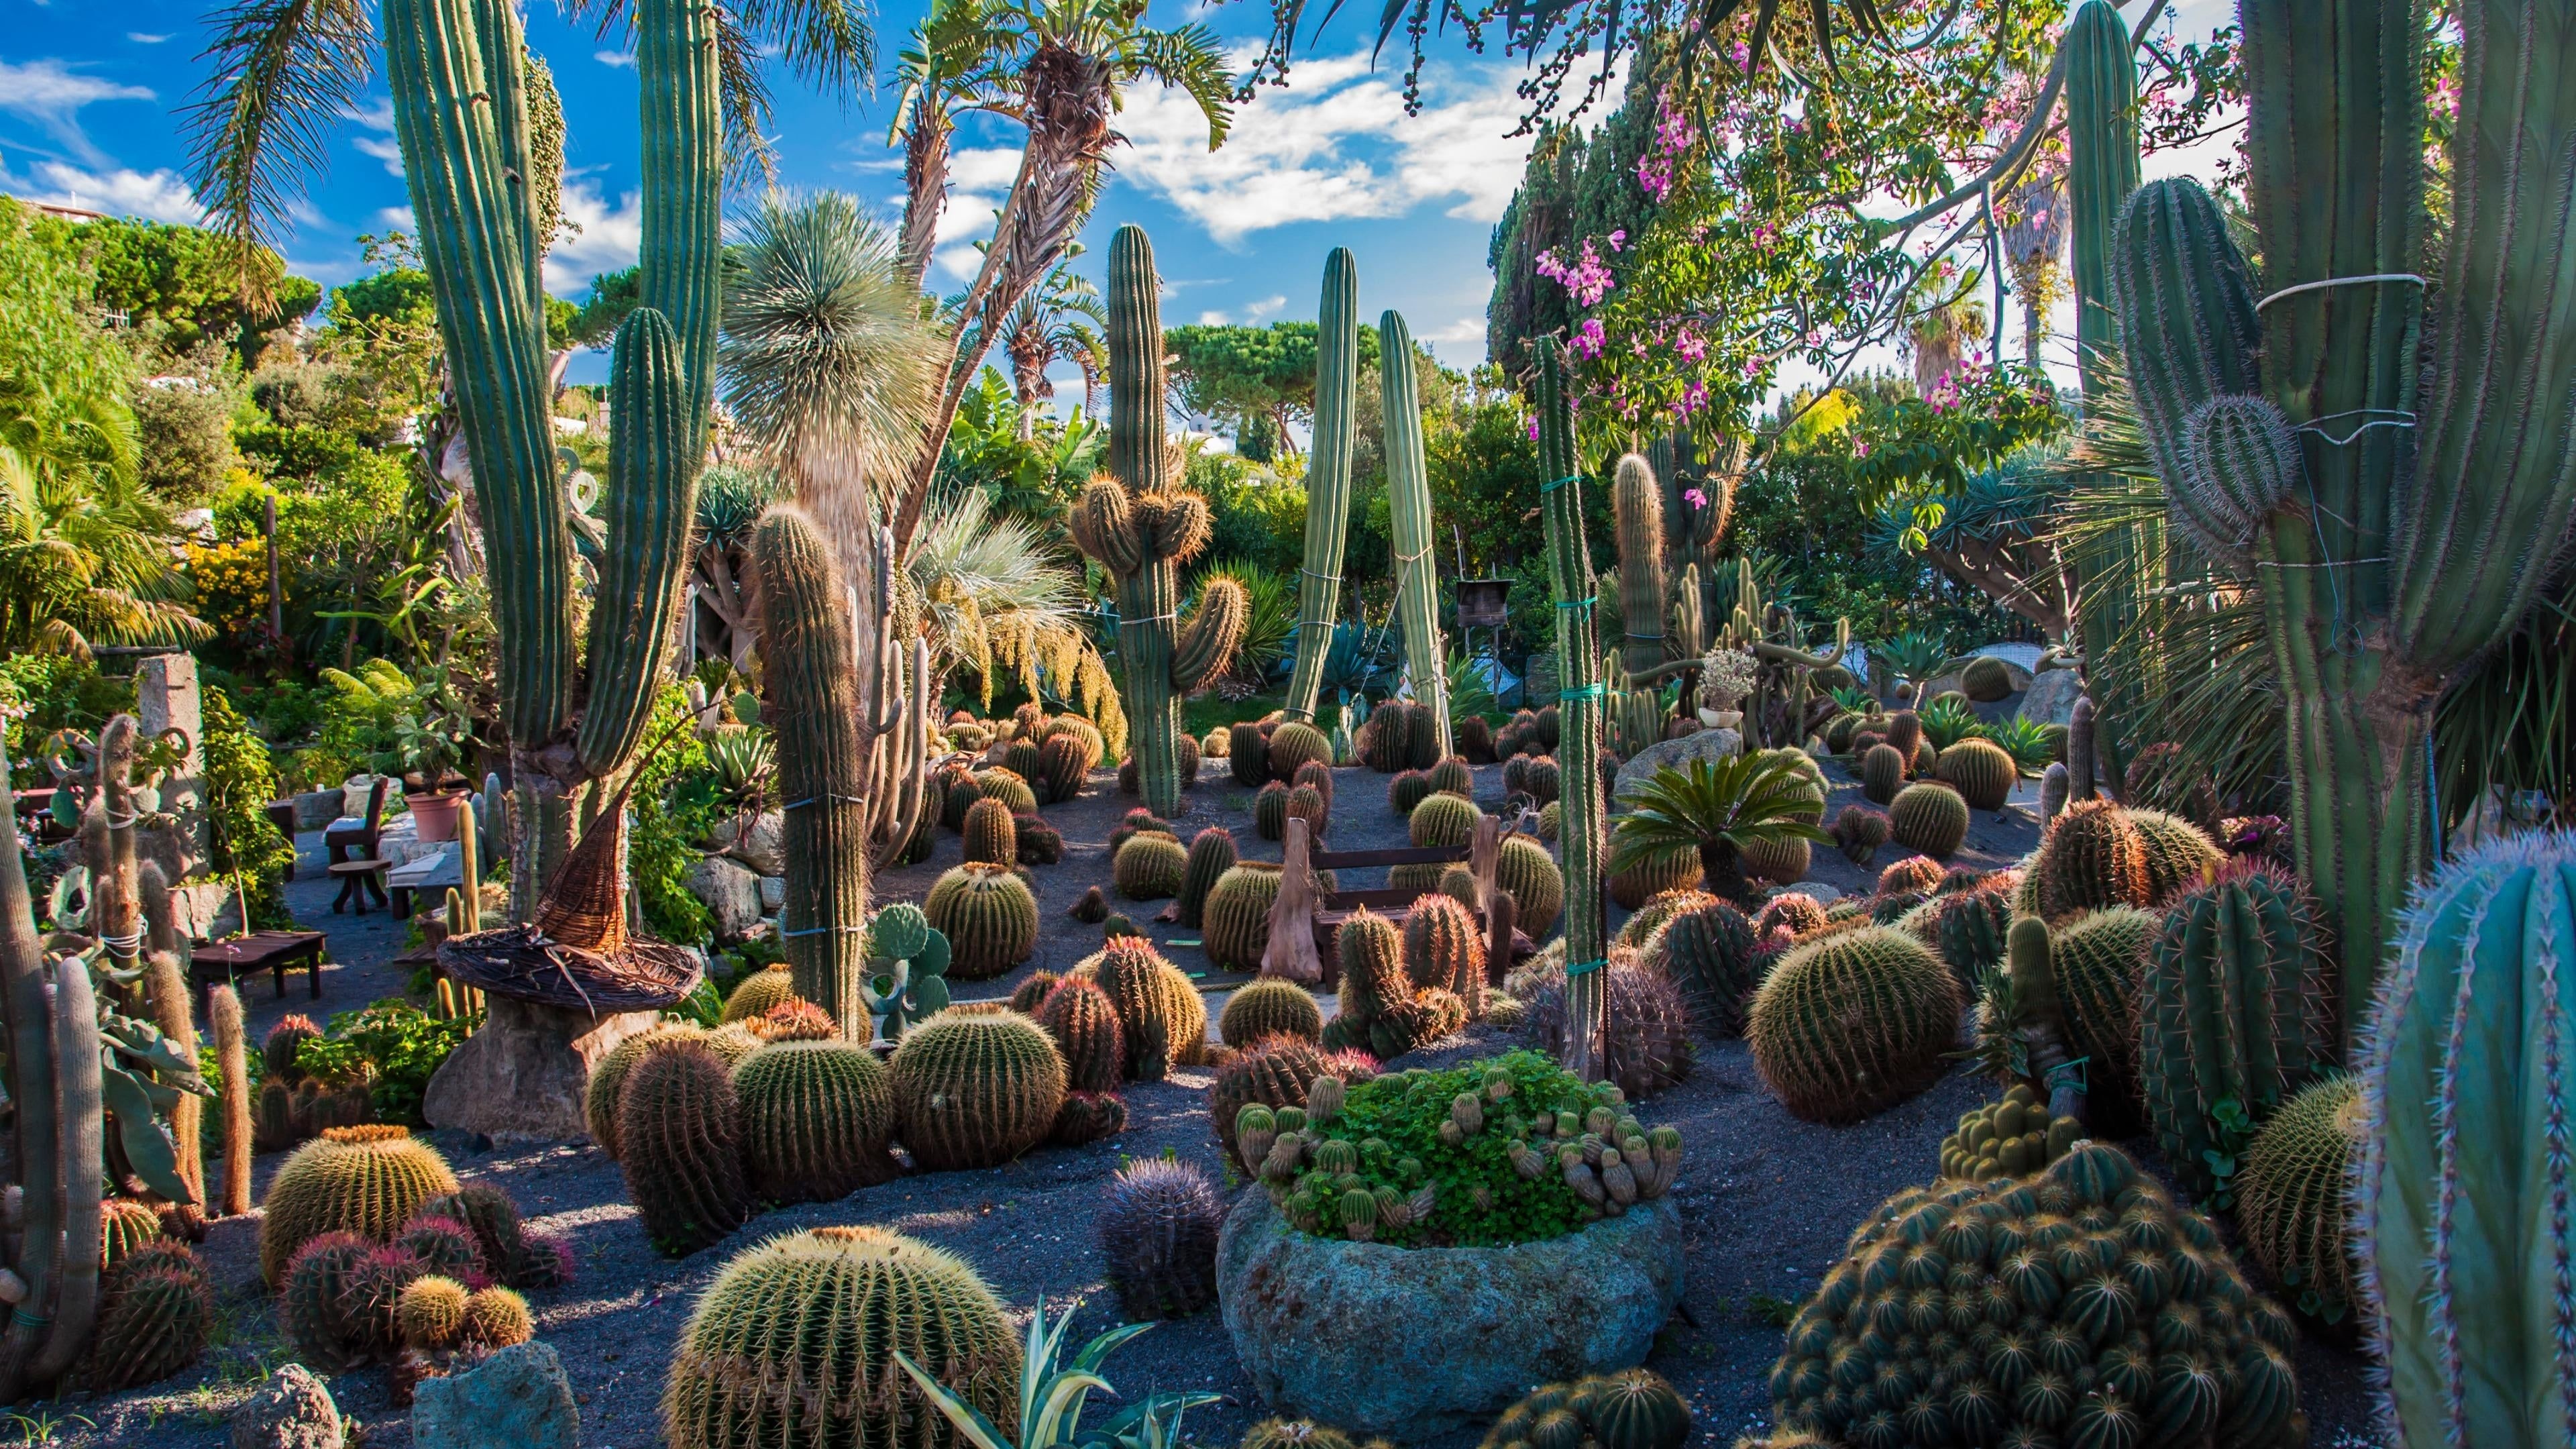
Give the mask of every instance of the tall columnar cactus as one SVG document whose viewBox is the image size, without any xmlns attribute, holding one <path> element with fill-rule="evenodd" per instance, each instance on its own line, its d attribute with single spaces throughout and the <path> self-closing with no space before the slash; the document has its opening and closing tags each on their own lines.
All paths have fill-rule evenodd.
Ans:
<svg viewBox="0 0 2576 1449">
<path fill-rule="evenodd" d="M 1669 658 L 1665 634 L 1664 511 L 1656 476 L 1645 458 L 1632 453 L 1618 459 L 1613 479 L 1613 506 L 1619 557 L 1620 614 L 1625 634 L 1622 658 L 1632 684 L 1650 675 Z"/>
<path fill-rule="evenodd" d="M 2472 849 L 2436 874 L 2409 908 L 2360 1051 L 2365 1125 L 2353 1220 L 2363 1288 L 2400 1438 L 2406 1443 L 2533 1444 L 2564 1442 L 2576 1375 L 2565 1347 L 2571 1303 L 2567 1120 L 2576 1109 L 2576 1078 L 2566 1067 L 2576 1009 L 2576 836 L 2563 831 L 2509 838 Z"/>
<path fill-rule="evenodd" d="M 1397 593 L 1396 612 L 1404 643 L 1407 671 L 1415 699 L 1428 713 L 1427 726 L 1436 740 L 1432 761 L 1452 754 L 1445 647 L 1439 624 L 1439 590 L 1414 348 L 1408 327 L 1399 313 L 1387 311 L 1379 322 L 1382 415 Z M 1417 767 L 1433 762 L 1416 759 Z"/>
<path fill-rule="evenodd" d="M 2501 1 L 2473 8 L 2463 26 L 2447 243 L 2431 316 L 2422 265 L 2422 28 L 2415 10 L 2390 0 L 2339 8 L 2257 0 L 2242 11 L 2248 99 L 2249 197 L 2262 241 L 2264 297 L 2258 300 L 2208 198 L 2187 181 L 2160 181 L 2138 191 L 2123 216 L 2113 276 L 2139 414 L 2176 512 L 2214 527 L 2234 508 L 2263 510 L 2220 541 L 2251 553 L 2285 709 L 2298 855 L 2341 950 L 2345 1023 L 2362 1020 L 2406 885 L 2425 864 L 2435 824 L 2425 759 L 2433 704 L 2464 669 L 2516 627 L 2558 562 L 2576 500 L 2576 420 L 2565 404 L 2576 383 L 2576 290 L 2563 283 L 2576 243 L 2566 232 L 2564 156 L 2576 141 L 2576 34 L 2555 7 Z M 2268 470 L 2286 469 L 2285 433 L 2300 464 L 2284 501 Z"/>
<path fill-rule="evenodd" d="M 1113 575 L 1118 610 L 1120 683 L 1145 805 L 1159 815 L 1177 815 L 1181 802 L 1180 744 L 1187 734 L 1180 718 L 1180 698 L 1227 668 L 1240 637 L 1247 606 L 1240 586 L 1222 578 L 1207 581 L 1189 627 L 1180 629 L 1177 566 L 1202 550 L 1210 533 L 1206 501 L 1168 485 L 1165 454 L 1163 344 L 1153 255 L 1144 231 L 1130 224 L 1117 229 L 1111 244 L 1108 299 L 1111 409 L 1109 476 L 1093 480 L 1075 505 L 1070 525 L 1076 544 Z"/>
<path fill-rule="evenodd" d="M 1598 777 L 1604 697 L 1591 604 L 1594 577 L 1583 530 L 1581 463 L 1575 447 L 1571 398 L 1567 396 L 1561 350 L 1551 338 L 1539 343 L 1538 397 L 1541 498 L 1556 619 L 1556 642 L 1561 671 L 1558 757 L 1571 778 L 1587 783 Z M 1607 934 L 1602 895 L 1606 834 L 1601 791 L 1586 786 L 1565 793 L 1561 825 L 1564 859 L 1569 1069 L 1587 1081 L 1597 1079 L 1602 1002 L 1597 974 L 1606 963 Z M 1533 929 L 1541 929 L 1529 902 L 1523 901 Z"/>
<path fill-rule="evenodd" d="M 1314 422 L 1307 474 L 1308 507 L 1300 579 L 1300 605 L 1294 662 L 1283 713 L 1289 721 L 1313 721 L 1324 667 L 1332 645 L 1347 530 L 1354 439 L 1358 342 L 1355 263 L 1349 250 L 1336 248 L 1327 255 L 1319 310 Z M 1247 784 L 1257 783 L 1237 771 L 1237 778 Z"/>
</svg>

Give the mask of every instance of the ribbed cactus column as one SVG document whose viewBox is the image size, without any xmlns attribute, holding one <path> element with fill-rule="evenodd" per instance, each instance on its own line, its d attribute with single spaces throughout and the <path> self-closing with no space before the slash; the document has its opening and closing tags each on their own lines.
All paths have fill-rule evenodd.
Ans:
<svg viewBox="0 0 2576 1449">
<path fill-rule="evenodd" d="M 1604 696 L 1591 604 L 1594 578 L 1583 531 L 1581 466 L 1575 445 L 1571 401 L 1566 395 L 1561 350 L 1553 338 L 1540 338 L 1537 399 L 1542 508 L 1556 616 L 1556 641 L 1561 664 L 1559 757 L 1567 784 L 1561 799 L 1565 894 L 1563 934 L 1568 973 L 1567 1004 L 1570 1044 L 1566 1067 L 1586 1080 L 1598 1079 L 1603 1006 L 1601 970 L 1607 954 L 1602 887 L 1606 822 L 1598 783 Z"/>
<path fill-rule="evenodd" d="M 701 457 L 712 400 L 721 288 L 722 131 L 716 7 L 705 0 L 641 0 L 634 6 L 643 154 L 640 193 L 642 225 L 638 256 L 640 300 L 663 314 L 677 338 L 688 387 L 681 405 L 691 429 L 689 453 Z"/>
<path fill-rule="evenodd" d="M 1666 661 L 1663 503 L 1655 472 L 1646 458 L 1632 453 L 1619 458 L 1613 476 L 1613 507 L 1617 543 L 1621 618 L 1624 631 L 1623 662 L 1632 680 L 1650 675 Z"/>
<path fill-rule="evenodd" d="M 1349 250 L 1337 247 L 1327 256 L 1319 310 L 1314 424 L 1306 478 L 1308 500 L 1300 581 L 1300 606 L 1293 667 L 1284 709 L 1286 719 L 1313 720 L 1324 667 L 1331 648 L 1346 541 L 1354 438 L 1358 340 L 1355 263 Z"/>
<path fill-rule="evenodd" d="M 1188 629 L 1178 629 L 1178 565 L 1203 549 L 1210 529 L 1206 504 L 1199 496 L 1165 487 L 1163 339 L 1159 321 L 1158 281 L 1149 240 L 1141 229 L 1129 224 L 1115 231 L 1110 249 L 1108 306 L 1112 421 L 1109 476 L 1093 480 L 1075 506 L 1070 526 L 1077 545 L 1114 575 L 1119 615 L 1119 674 L 1141 789 L 1147 808 L 1165 817 L 1179 812 L 1183 783 L 1179 777 L 1180 697 L 1224 670 L 1240 637 L 1246 602 L 1239 585 L 1221 579 L 1207 582 Z"/>
<path fill-rule="evenodd" d="M 1452 753 L 1444 639 L 1439 628 L 1437 574 L 1414 349 L 1407 324 L 1397 312 L 1384 312 L 1379 325 L 1383 427 L 1400 623 L 1412 689 L 1418 702 L 1431 711 L 1441 759 Z"/>
<path fill-rule="evenodd" d="M 600 562 L 589 644 L 590 691 L 578 738 L 582 764 L 596 777 L 620 769 L 640 744 L 669 647 L 693 523 L 696 486 L 704 450 L 703 410 L 692 406 L 681 343 L 663 314 L 648 306 L 632 311 L 618 329 L 613 356 L 608 545 Z"/>
<path fill-rule="evenodd" d="M 752 555 L 760 590 L 766 719 L 772 720 L 784 817 L 782 853 L 786 869 L 780 933 L 797 995 L 829 1011 L 845 1038 L 864 1041 L 874 1030 L 864 994 L 868 805 L 860 797 L 863 764 L 848 608 L 830 549 L 802 512 L 782 504 L 766 513 L 753 530 Z"/>
</svg>

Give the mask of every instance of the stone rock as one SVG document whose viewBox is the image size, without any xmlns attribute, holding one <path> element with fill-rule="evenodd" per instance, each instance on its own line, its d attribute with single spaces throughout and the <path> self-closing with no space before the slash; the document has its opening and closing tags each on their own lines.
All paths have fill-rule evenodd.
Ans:
<svg viewBox="0 0 2576 1449">
<path fill-rule="evenodd" d="M 590 1068 L 616 1044 L 659 1021 L 658 1012 L 628 1012 L 602 1016 L 490 995 L 485 1023 L 441 1064 L 424 1091 L 423 1115 L 433 1126 L 483 1134 L 498 1140 L 579 1140 L 588 1134 L 583 1106 Z"/>
<path fill-rule="evenodd" d="M 160 809 L 174 816 L 173 838 L 174 862 L 164 862 L 168 881 L 177 882 L 203 868 L 210 859 L 210 828 L 206 810 L 201 699 L 197 661 L 191 653 L 145 656 L 134 672 L 139 727 L 146 738 L 158 738 L 166 731 L 177 730 L 185 742 L 185 757 L 159 781 Z"/>
<path fill-rule="evenodd" d="M 1743 738 L 1737 729 L 1719 727 L 1702 729 L 1678 739 L 1661 741 L 1644 748 L 1618 768 L 1613 785 L 1613 805 L 1666 765 L 1682 767 L 1688 760 L 1721 758 L 1741 753 Z"/>
<path fill-rule="evenodd" d="M 278 1369 L 231 1414 L 229 1421 L 231 1449 L 342 1449 L 347 1440 L 342 1418 L 324 1384 L 301 1364 L 289 1363 Z"/>
<path fill-rule="evenodd" d="M 337 821 L 342 813 L 343 796 L 341 791 L 334 789 L 305 792 L 293 797 L 297 831 L 304 832 L 324 830 Z"/>
<path fill-rule="evenodd" d="M 783 812 L 769 811 L 743 823 L 737 819 L 720 825 L 716 833 L 723 854 L 746 865 L 757 874 L 764 876 L 782 876 L 784 871 L 783 836 Z"/>
<path fill-rule="evenodd" d="M 469 1372 L 424 1380 L 416 1388 L 409 1429 L 415 1449 L 579 1449 L 581 1416 L 571 1384 L 554 1349 L 539 1340 L 502 1350 Z"/>
<path fill-rule="evenodd" d="M 1679 1212 L 1668 1197 L 1558 1239 L 1498 1248 L 1406 1248 L 1319 1238 L 1290 1229 L 1260 1190 L 1246 1190 L 1227 1220 L 1217 1253 L 1221 1312 L 1238 1358 L 1272 1411 L 1409 1443 L 1480 1424 L 1539 1384 L 1618 1370 L 1643 1361 L 1684 1287 L 1684 1238 Z"/>
<path fill-rule="evenodd" d="M 2017 709 L 2018 717 L 2042 724 L 2066 724 L 2070 722 L 2073 703 L 2082 695 L 2082 682 L 2076 669 L 2055 669 L 2034 677 L 2028 689 L 2020 698 Z"/>
<path fill-rule="evenodd" d="M 1538 709 L 1557 702 L 1560 674 L 1558 656 L 1552 651 L 1530 653 L 1525 662 L 1523 678 L 1524 707 Z"/>
<path fill-rule="evenodd" d="M 1769 893 L 1773 897 L 1793 894 L 1806 896 L 1822 905 L 1829 905 L 1842 898 L 1845 893 L 1840 888 L 1821 881 L 1805 880 L 1791 885 L 1779 887 Z"/>
<path fill-rule="evenodd" d="M 784 876 L 766 875 L 759 878 L 758 886 L 763 914 L 774 914 L 783 908 L 785 885 Z"/>
<path fill-rule="evenodd" d="M 715 935 L 720 942 L 737 941 L 762 915 L 759 876 L 743 864 L 722 856 L 704 857 L 691 867 L 684 883 L 686 889 L 709 909 L 715 920 Z"/>
<path fill-rule="evenodd" d="M 233 933 L 238 923 L 237 898 L 227 881 L 212 880 L 187 883 L 171 888 L 172 928 L 183 936 L 198 940 L 213 939 Z"/>
</svg>

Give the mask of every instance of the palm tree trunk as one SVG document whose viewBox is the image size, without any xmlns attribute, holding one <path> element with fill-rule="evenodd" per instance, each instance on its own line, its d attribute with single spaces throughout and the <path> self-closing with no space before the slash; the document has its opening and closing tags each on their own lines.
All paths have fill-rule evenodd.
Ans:
<svg viewBox="0 0 2576 1449">
<path fill-rule="evenodd" d="M 935 412 L 925 424 L 911 470 L 895 510 L 894 539 L 897 562 L 907 558 L 924 502 L 972 370 L 966 349 L 969 335 L 977 336 L 976 355 L 989 345 L 989 330 L 980 324 L 981 317 L 1018 299 L 996 299 L 992 293 L 1007 248 L 1005 244 L 1031 180 L 1032 162 L 1030 149 L 1024 148 L 1020 169 L 995 225 L 994 239 L 960 309 L 948 374 Z"/>
<path fill-rule="evenodd" d="M 1699 849 L 1707 890 L 1740 907 L 1752 907 L 1756 893 L 1751 882 L 1742 871 L 1740 853 L 1733 843 L 1722 838 L 1705 841 Z"/>
</svg>

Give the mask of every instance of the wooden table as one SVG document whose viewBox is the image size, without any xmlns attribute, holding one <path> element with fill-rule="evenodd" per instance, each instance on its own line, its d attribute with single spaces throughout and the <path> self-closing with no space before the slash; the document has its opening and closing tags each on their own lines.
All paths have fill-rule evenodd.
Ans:
<svg viewBox="0 0 2576 1449">
<path fill-rule="evenodd" d="M 317 1000 L 322 993 L 321 972 L 325 933 L 309 931 L 261 931 L 195 948 L 192 961 L 192 981 L 197 993 L 201 1020 L 207 1008 L 206 993 L 212 984 L 235 982 L 265 969 L 273 973 L 277 997 L 286 995 L 285 974 L 299 965 L 309 970 L 310 995 Z"/>
<path fill-rule="evenodd" d="M 393 868 L 386 873 L 385 884 L 390 889 L 392 912 L 397 920 L 409 920 L 415 906 L 414 894 L 419 891 L 440 892 L 450 887 L 463 888 L 461 851 L 452 843 L 435 853 Z"/>
</svg>

